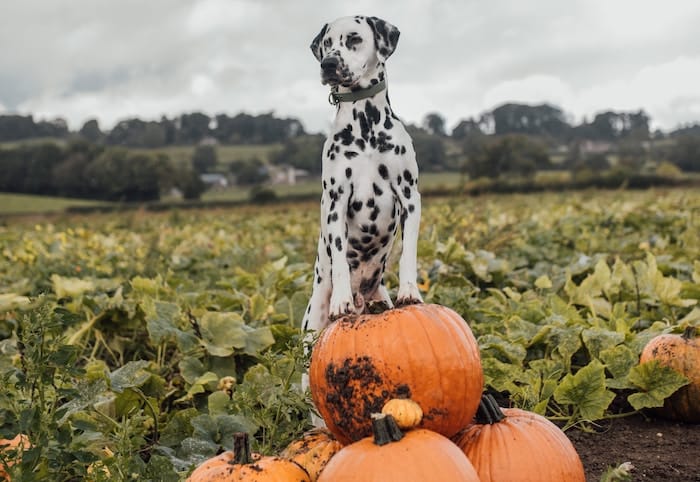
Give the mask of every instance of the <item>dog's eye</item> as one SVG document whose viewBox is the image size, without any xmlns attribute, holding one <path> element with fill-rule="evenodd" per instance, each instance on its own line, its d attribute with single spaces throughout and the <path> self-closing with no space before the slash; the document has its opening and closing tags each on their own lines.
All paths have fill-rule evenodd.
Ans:
<svg viewBox="0 0 700 482">
<path fill-rule="evenodd" d="M 362 43 L 362 38 L 359 36 L 349 36 L 346 41 L 346 44 L 347 48 L 351 48 L 361 43 Z"/>
</svg>

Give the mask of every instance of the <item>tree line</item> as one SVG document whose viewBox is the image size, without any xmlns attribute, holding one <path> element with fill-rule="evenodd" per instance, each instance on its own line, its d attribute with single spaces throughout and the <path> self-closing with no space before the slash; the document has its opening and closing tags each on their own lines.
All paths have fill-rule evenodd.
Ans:
<svg viewBox="0 0 700 482">
<path fill-rule="evenodd" d="M 188 164 L 176 164 L 164 153 L 145 153 L 118 147 L 109 147 L 82 140 L 75 140 L 64 146 L 51 141 L 0 149 L 0 192 L 7 192 L 49 195 L 109 201 L 152 201 L 160 199 L 161 194 L 175 188 L 187 199 L 197 199 L 205 188 L 197 172 Z"/>
<path fill-rule="evenodd" d="M 206 189 L 199 176 L 222 168 L 216 157 L 216 145 L 235 144 L 277 144 L 282 147 L 269 160 L 271 164 L 301 169 L 313 176 L 320 174 L 324 135 L 306 132 L 301 122 L 293 118 L 280 119 L 269 113 L 256 116 L 242 113 L 232 117 L 222 113 L 213 117 L 195 111 L 172 119 L 164 117 L 159 121 L 146 121 L 134 118 L 122 121 L 108 131 L 103 131 L 96 120 L 89 120 L 76 132 L 71 132 L 63 120 L 36 121 L 30 116 L 0 115 L 0 141 L 15 141 L 0 147 L 0 191 L 55 195 L 115 201 L 144 201 L 158 199 L 163 192 L 176 188 L 188 199 L 196 199 Z M 408 125 L 421 170 L 461 172 L 473 179 L 488 178 L 528 177 L 539 171 L 550 169 L 565 170 L 589 176 L 612 168 L 637 172 L 650 164 L 664 164 L 680 171 L 700 172 L 700 124 L 685 126 L 668 133 L 650 130 L 651 119 L 644 111 L 628 112 L 605 111 L 575 125 L 560 108 L 548 104 L 534 105 L 508 103 L 474 117 L 462 120 L 449 133 L 444 118 L 438 113 L 428 113 L 420 125 Z M 255 157 L 232 162 L 224 174 L 245 185 L 259 184 L 268 180 L 270 165 Z M 157 149 L 172 145 L 197 145 L 190 163 L 177 164 Z M 37 137 L 64 140 L 60 145 L 54 142 L 28 143 L 17 142 Z"/>
<path fill-rule="evenodd" d="M 173 120 L 164 116 L 158 121 L 147 121 L 135 118 L 120 121 L 111 130 L 103 131 L 96 119 L 90 119 L 76 132 L 69 131 L 66 121 L 60 118 L 50 121 L 35 121 L 31 115 L 0 115 L 0 142 L 18 141 L 45 137 L 60 138 L 79 137 L 94 143 L 129 147 L 154 148 L 176 145 L 192 145 L 210 139 L 222 144 L 260 144 L 279 143 L 305 133 L 302 123 L 298 119 L 277 118 L 271 113 L 256 115 L 241 113 L 233 117 L 223 113 L 212 117 L 200 112 L 184 113 Z"/>
</svg>

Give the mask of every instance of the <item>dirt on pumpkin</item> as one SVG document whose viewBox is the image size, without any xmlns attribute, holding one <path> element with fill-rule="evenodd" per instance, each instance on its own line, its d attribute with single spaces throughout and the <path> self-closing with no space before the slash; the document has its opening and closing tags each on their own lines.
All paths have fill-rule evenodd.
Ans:
<svg viewBox="0 0 700 482">
<path fill-rule="evenodd" d="M 574 429 L 567 431 L 568 436 L 575 446 L 583 462 L 588 482 L 597 482 L 608 467 L 615 466 L 625 462 L 631 462 L 634 467 L 631 480 L 657 482 L 669 481 L 678 482 L 700 482 L 700 424 L 684 424 L 638 415 L 608 421 L 600 427 L 597 433 L 584 432 Z"/>
</svg>

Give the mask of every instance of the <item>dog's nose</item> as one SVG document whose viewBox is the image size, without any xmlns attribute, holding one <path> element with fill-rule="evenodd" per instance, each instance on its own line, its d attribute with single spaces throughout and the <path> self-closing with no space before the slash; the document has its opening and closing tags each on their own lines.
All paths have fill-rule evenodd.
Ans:
<svg viewBox="0 0 700 482">
<path fill-rule="evenodd" d="M 339 61 L 336 57 L 327 57 L 322 60 L 320 65 L 322 70 L 327 71 L 334 71 L 337 69 Z"/>
</svg>

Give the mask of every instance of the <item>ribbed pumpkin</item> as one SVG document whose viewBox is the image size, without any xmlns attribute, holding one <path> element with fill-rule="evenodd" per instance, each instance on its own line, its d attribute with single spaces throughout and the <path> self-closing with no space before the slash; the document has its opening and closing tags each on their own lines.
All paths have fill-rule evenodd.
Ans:
<svg viewBox="0 0 700 482">
<path fill-rule="evenodd" d="M 251 458 L 248 435 L 244 433 L 235 433 L 234 438 L 234 450 L 225 452 L 206 461 L 194 470 L 186 482 L 310 482 L 309 476 L 304 469 L 294 462 L 280 457 L 258 456 Z"/>
<path fill-rule="evenodd" d="M 664 401 L 664 407 L 654 410 L 661 416 L 675 420 L 694 423 L 700 422 L 700 339 L 697 335 L 697 327 L 688 327 L 682 335 L 674 334 L 666 334 L 660 335 L 650 340 L 643 350 L 640 359 L 640 363 L 656 360 L 680 373 L 689 379 L 690 383 L 681 388 Z"/>
<path fill-rule="evenodd" d="M 326 429 L 314 429 L 304 434 L 301 438 L 290 443 L 279 456 L 294 461 L 307 471 L 312 482 L 315 482 L 322 471 L 330 459 L 342 448 L 342 444 L 336 440 L 334 436 Z"/>
<path fill-rule="evenodd" d="M 382 407 L 382 413 L 392 415 L 399 427 L 403 429 L 412 428 L 418 425 L 421 421 L 423 416 L 423 412 L 420 406 L 415 401 L 408 399 L 391 399 Z"/>
<path fill-rule="evenodd" d="M 373 435 L 345 447 L 332 458 L 318 479 L 319 482 L 422 482 L 429 481 L 452 482 L 480 482 L 474 468 L 462 451 L 447 438 L 435 432 L 424 429 L 413 429 L 404 434 L 400 429 L 391 415 L 374 414 L 372 418 Z"/>
<path fill-rule="evenodd" d="M 418 304 L 390 310 L 377 314 L 367 314 L 345 317 L 329 325 L 320 336 L 313 350 L 309 373 L 312 396 L 318 410 L 329 429 L 342 444 L 355 441 L 372 434 L 370 415 L 381 411 L 385 402 L 392 398 L 412 398 L 425 412 L 421 426 L 449 437 L 455 434 L 472 420 L 478 406 L 483 384 L 483 376 L 477 343 L 467 323 L 456 313 L 448 308 L 433 304 Z"/>
<path fill-rule="evenodd" d="M 455 443 L 462 449 L 474 466 L 482 482 L 586 482 L 585 475 L 582 463 L 573 445 L 561 430 L 547 419 L 537 414 L 516 408 L 500 408 L 491 395 L 483 395 L 475 421 L 455 438 Z"/>
</svg>

